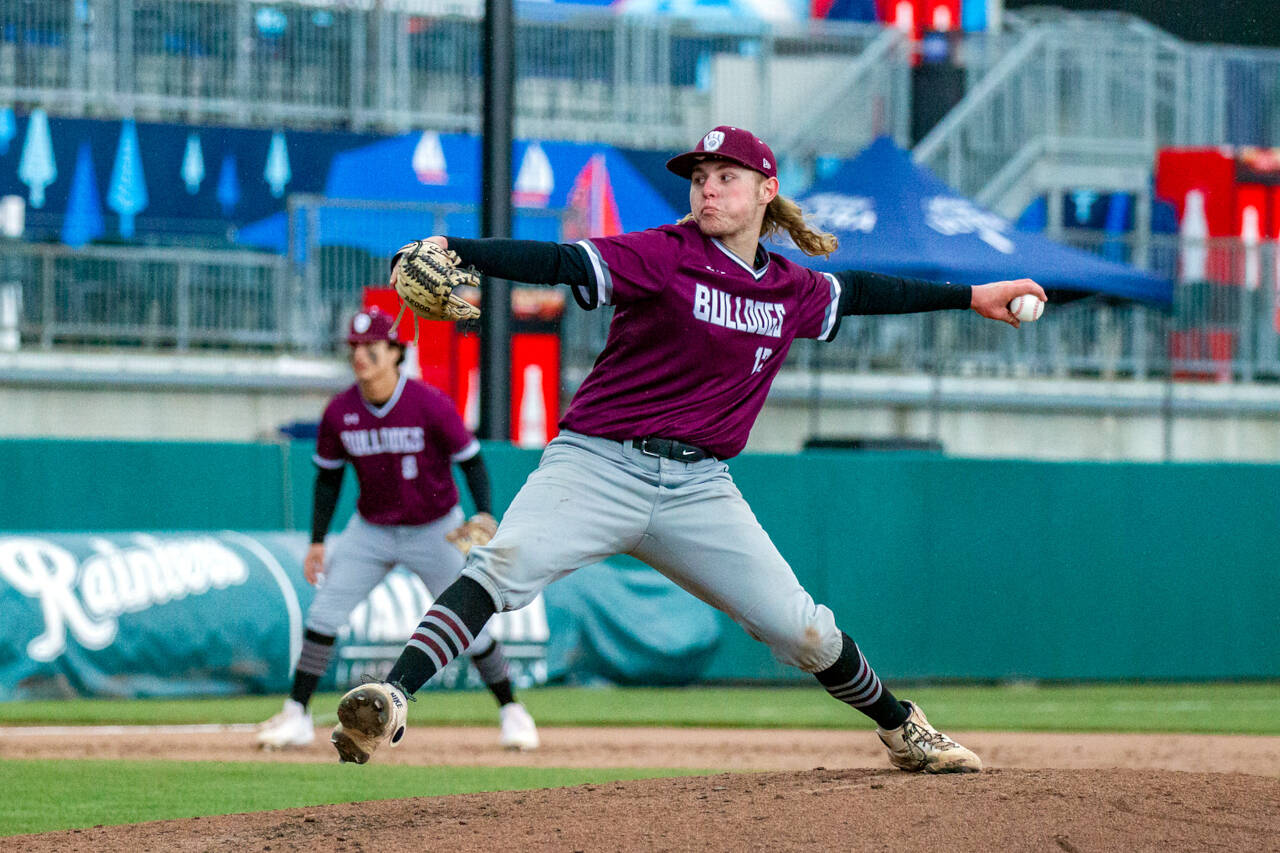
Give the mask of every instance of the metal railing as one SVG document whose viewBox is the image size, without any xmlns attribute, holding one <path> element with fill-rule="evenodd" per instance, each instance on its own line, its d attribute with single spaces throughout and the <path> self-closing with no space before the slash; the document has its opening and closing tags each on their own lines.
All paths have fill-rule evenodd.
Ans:
<svg viewBox="0 0 1280 853">
<path fill-rule="evenodd" d="M 1148 270 L 1176 280 L 1185 252 L 1206 253 L 1210 280 L 1177 284 L 1171 312 L 1133 303 L 1118 303 L 1093 297 L 1065 304 L 1051 304 L 1041 320 L 1018 329 L 981 319 L 968 312 L 844 318 L 838 338 L 830 344 L 797 342 L 789 369 L 804 370 L 817 363 L 825 369 L 912 374 L 1118 378 L 1178 377 L 1227 381 L 1280 380 L 1280 268 L 1276 242 L 1249 245 L 1234 239 L 1213 239 L 1198 245 L 1181 244 L 1174 235 L 1155 237 L 1143 249 Z M 565 363 L 581 377 L 603 345 L 609 316 L 570 311 L 565 322 Z M 1132 239 L 1100 237 L 1096 232 L 1068 232 L 1069 242 L 1117 261 L 1134 262 L 1136 249 Z"/>
<path fill-rule="evenodd" d="M 294 345 L 291 330 L 298 325 L 297 298 L 283 257 L 269 254 L 128 247 L 91 247 L 73 250 L 62 245 L 7 243 L 0 257 L 0 292 L 18 303 L 18 330 L 23 340 L 47 348 L 60 345 L 151 347 L 183 351 L 197 347 L 287 349 Z"/>
<path fill-rule="evenodd" d="M 1280 381 L 1280 243 L 1219 239 L 1189 245 L 1168 234 L 1141 244 L 1088 232 L 1068 232 L 1069 242 L 1119 261 L 1143 260 L 1151 271 L 1176 279 L 1182 268 L 1206 269 L 1206 281 L 1179 282 L 1172 311 L 1093 298 L 1050 306 L 1042 320 L 1017 330 L 961 312 L 875 317 L 845 317 L 836 342 L 820 345 L 799 342 L 789 369 L 805 369 L 815 360 L 825 368 L 864 372 L 929 373 L 966 376 L 1129 377 L 1173 376 L 1228 381 Z M 0 303 L 20 302 L 18 328 L 24 346 L 50 348 L 63 345 L 148 347 L 181 351 L 198 348 L 269 349 L 302 352 L 334 351 L 345 316 L 359 306 L 362 287 L 385 283 L 387 256 L 347 246 L 322 246 L 301 240 L 290 255 L 121 247 L 91 247 L 75 250 L 55 245 L 12 243 L 0 257 Z M 583 312 L 570 305 L 562 321 L 563 361 L 570 382 L 581 379 L 604 345 L 610 311 Z M 453 215 L 474 216 L 474 211 L 423 210 L 424 222 L 436 216 L 436 225 Z M 424 225 L 423 233 L 446 229 Z"/>
<path fill-rule="evenodd" d="M 887 27 L 852 63 L 840 56 L 830 69 L 814 68 L 815 72 L 826 72 L 806 86 L 802 97 L 797 97 L 797 90 L 780 81 L 772 87 L 782 90 L 791 106 L 789 110 L 776 112 L 778 132 L 773 148 L 796 160 L 808 160 L 821 155 L 841 155 L 859 151 L 876 136 L 886 134 L 905 145 L 910 133 L 910 84 L 909 69 L 910 45 L 902 31 Z"/>
<path fill-rule="evenodd" d="M 482 94 L 481 23 L 478 12 L 441 11 L 450 4 L 405 0 L 364 3 L 265 0 L 0 0 L 0 104 L 18 102 L 61 114 L 196 122 L 208 121 L 267 126 L 467 130 L 479 129 Z M 733 122 L 766 134 L 813 118 L 812 101 L 796 92 L 819 93 L 885 32 L 877 25 L 831 23 L 773 26 L 730 19 L 687 19 L 616 14 L 600 7 L 520 3 L 516 34 L 517 132 L 524 136 L 602 141 L 639 147 L 682 148 L 715 123 Z M 885 129 L 905 129 L 909 107 L 901 82 L 883 69 L 863 75 L 848 105 L 873 104 Z M 905 59 L 886 56 L 884 62 L 897 62 L 905 80 Z"/>
<path fill-rule="evenodd" d="M 1280 50 L 1190 45 L 1130 15 L 1066 13 L 1046 10 L 1039 17 L 1027 17 L 1013 32 L 969 37 L 964 55 L 971 85 L 964 99 L 916 146 L 913 156 L 962 193 L 992 205 L 1042 161 L 1080 165 L 1100 173 L 1108 167 L 1137 167 L 1149 171 L 1157 148 L 1167 145 L 1280 145 Z"/>
<path fill-rule="evenodd" d="M 294 328 L 293 345 L 312 352 L 326 351 L 339 341 L 351 313 L 359 307 L 365 287 L 387 287 L 390 255 L 408 239 L 434 234 L 472 235 L 479 230 L 480 212 L 477 205 L 459 203 L 370 201 L 295 194 L 289 197 L 286 215 L 290 267 L 306 322 Z M 576 215 L 570 210 L 519 207 L 514 213 L 514 237 L 521 239 L 560 240 L 567 232 L 565 227 Z M 376 246 L 367 235 L 390 241 Z M 360 234 L 344 233 L 355 222 Z"/>
<path fill-rule="evenodd" d="M 962 193 L 988 201 L 998 197 L 1047 153 L 1071 154 L 1083 147 L 1082 155 L 1096 161 L 1106 160 L 1113 149 L 1149 165 L 1161 137 L 1171 137 L 1157 128 L 1159 91 L 1155 83 L 1168 56 L 1160 39 L 1145 31 L 1132 32 L 1112 26 L 1065 28 L 1045 24 L 1030 29 L 995 62 L 952 111 L 917 145 L 913 156 Z"/>
</svg>

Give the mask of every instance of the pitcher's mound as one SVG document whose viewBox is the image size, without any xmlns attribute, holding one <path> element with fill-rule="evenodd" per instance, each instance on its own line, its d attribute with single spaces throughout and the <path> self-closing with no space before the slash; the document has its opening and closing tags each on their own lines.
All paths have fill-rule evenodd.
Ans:
<svg viewBox="0 0 1280 853">
<path fill-rule="evenodd" d="M 749 773 L 587 785 L 571 788 L 383 801 L 13 837 L 19 849 L 43 853 L 58 851 L 230 850 L 490 853 L 494 851 L 872 851 L 1125 851 L 1280 850 L 1280 780 L 1262 776 L 1145 770 L 991 770 L 976 775 L 928 777 L 887 770 L 817 770 L 799 772 Z"/>
</svg>

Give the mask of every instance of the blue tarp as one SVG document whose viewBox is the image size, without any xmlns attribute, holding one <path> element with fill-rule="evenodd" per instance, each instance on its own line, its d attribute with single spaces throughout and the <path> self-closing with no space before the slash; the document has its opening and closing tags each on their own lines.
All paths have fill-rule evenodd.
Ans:
<svg viewBox="0 0 1280 853">
<path fill-rule="evenodd" d="M 883 136 L 833 174 L 820 180 L 797 200 L 813 225 L 838 236 L 840 247 L 829 259 L 806 257 L 791 246 L 780 252 L 818 270 L 861 269 L 897 275 L 974 284 L 1025 277 L 1034 279 L 1058 298 L 1095 294 L 1162 305 L 1172 304 L 1172 281 L 1059 244 L 1041 235 L 1017 231 L 1008 221 L 961 196 L 928 171 L 913 163 L 908 153 Z"/>
<path fill-rule="evenodd" d="M 234 694 L 288 691 L 303 636 L 305 616 L 316 592 L 301 572 L 306 535 L 299 532 L 105 531 L 94 533 L 39 533 L 0 537 L 0 690 L 0 701 L 65 695 L 69 689 L 83 696 L 125 697 Z M 616 557 L 583 569 L 553 585 L 527 609 L 496 615 L 490 627 L 506 644 L 513 682 L 535 684 L 547 681 L 665 685 L 691 684 L 702 678 L 718 648 L 725 618 L 634 558 Z M 336 662 L 320 680 L 323 690 L 344 689 L 363 673 L 384 672 L 433 600 L 420 580 L 403 568 L 391 572 L 353 609 L 337 639 Z M 431 687 L 479 686 L 478 673 L 462 659 L 432 681 Z M 33 580 L 31 566 L 47 567 L 68 583 L 56 589 Z"/>
<path fill-rule="evenodd" d="M 470 207 L 447 216 L 444 231 L 459 236 L 479 236 L 482 168 L 480 137 L 461 134 L 438 134 L 442 161 L 415 169 L 414 156 L 422 137 L 418 133 L 380 141 L 334 156 L 322 194 L 331 201 L 349 200 L 454 204 Z M 667 202 L 618 152 L 606 145 L 516 140 L 513 144 L 513 175 L 518 176 L 531 144 L 539 147 L 549 171 L 533 190 L 517 187 L 513 226 L 515 238 L 561 240 L 560 217 L 541 211 L 558 212 L 570 207 L 570 196 L 577 178 L 594 155 L 602 154 L 624 232 L 673 222 L 679 217 Z M 387 256 L 409 240 L 435 231 L 430 215 L 421 210 L 370 209 L 340 206 L 319 208 L 316 214 L 319 232 L 314 244 L 351 246 Z M 245 244 L 284 253 L 288 244 L 287 214 L 279 213 L 240 228 L 236 240 Z M 300 216 L 294 227 L 307 227 L 306 216 Z"/>
<path fill-rule="evenodd" d="M 724 619 L 714 609 L 683 591 L 672 581 L 631 557 L 617 556 L 597 564 L 587 566 L 547 587 L 544 593 L 551 634 L 547 649 L 547 679 L 552 682 L 591 683 L 602 680 L 622 685 L 686 685 L 701 681 L 719 646 Z"/>
</svg>

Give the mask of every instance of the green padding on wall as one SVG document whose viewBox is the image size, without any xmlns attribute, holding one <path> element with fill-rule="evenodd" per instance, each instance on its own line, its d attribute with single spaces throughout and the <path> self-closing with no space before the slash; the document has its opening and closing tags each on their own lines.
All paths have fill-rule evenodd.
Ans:
<svg viewBox="0 0 1280 853">
<path fill-rule="evenodd" d="M 952 459 L 934 455 L 816 450 L 793 456 L 747 455 L 730 462 L 736 481 L 775 543 L 816 600 L 829 606 L 885 679 L 1185 679 L 1280 678 L 1280 465 L 1062 463 Z M 0 441 L 0 530 L 308 529 L 313 481 L 312 446 L 46 441 Z M 728 623 L 706 676 L 725 679 L 809 678 L 774 662 L 768 650 Z M 488 443 L 484 444 L 499 516 L 538 461 L 539 452 Z M 356 490 L 349 476 L 333 528 L 339 530 L 353 508 Z"/>
<path fill-rule="evenodd" d="M 315 480 L 317 469 L 312 460 L 315 450 L 315 441 L 293 441 L 288 446 L 288 460 L 287 499 L 290 505 L 294 529 L 310 531 Z M 343 484 L 330 529 L 331 533 L 340 532 L 354 511 L 358 492 L 358 487 L 353 469 L 349 464 L 345 470 Z"/>
<path fill-rule="evenodd" d="M 280 529 L 288 526 L 281 494 L 283 479 L 282 447 L 272 444 L 180 442 L 33 440 L 0 440 L 0 531 L 96 530 L 101 531 L 148 529 L 184 530 L 237 529 Z"/>
<path fill-rule="evenodd" d="M 1274 571 L 1280 554 L 1280 465 L 1115 464 L 969 460 L 907 455 L 815 451 L 796 457 L 747 456 L 730 463 L 736 480 L 781 551 L 816 598 L 834 609 L 839 625 L 857 640 L 882 675 L 890 679 L 941 678 L 1242 678 L 1280 676 L 1280 576 Z M 737 633 L 727 631 L 709 677 L 781 676 L 786 672 Z"/>
</svg>

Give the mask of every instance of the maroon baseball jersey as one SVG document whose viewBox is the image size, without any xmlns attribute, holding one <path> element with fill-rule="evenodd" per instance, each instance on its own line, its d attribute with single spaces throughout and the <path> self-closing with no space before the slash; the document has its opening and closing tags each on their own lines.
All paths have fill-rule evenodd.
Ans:
<svg viewBox="0 0 1280 853">
<path fill-rule="evenodd" d="M 694 222 L 578 242 L 586 250 L 598 303 L 617 306 L 605 346 L 560 424 L 565 429 L 617 440 L 655 436 L 687 442 L 725 459 L 741 452 L 772 383 L 795 337 L 830 340 L 837 328 L 840 287 L 836 277 L 818 273 L 760 249 L 754 266 L 736 257 L 718 240 L 704 236 Z"/>
<path fill-rule="evenodd" d="M 459 497 L 450 464 L 467 460 L 479 452 L 479 444 L 465 426 L 448 396 L 433 387 L 402 376 L 394 392 L 385 404 L 375 407 L 364 399 L 355 384 L 329 401 L 319 426 L 314 464 L 324 468 L 339 468 L 349 461 L 354 467 L 359 484 L 358 513 L 369 522 L 386 525 L 421 525 L 442 517 L 458 503 Z"/>
</svg>

